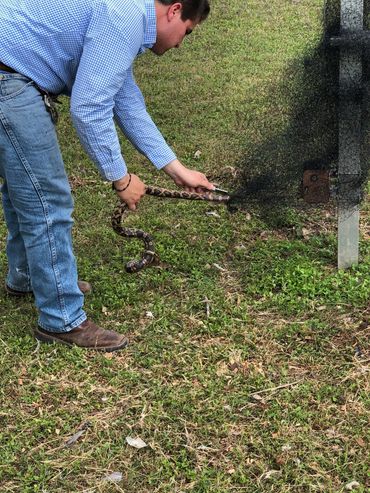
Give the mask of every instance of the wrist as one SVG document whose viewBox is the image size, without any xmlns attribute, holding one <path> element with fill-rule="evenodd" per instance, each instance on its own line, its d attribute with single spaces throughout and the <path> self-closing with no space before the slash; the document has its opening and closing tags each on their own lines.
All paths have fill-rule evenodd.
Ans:
<svg viewBox="0 0 370 493">
<path fill-rule="evenodd" d="M 117 192 L 122 192 L 126 190 L 129 186 L 131 182 L 131 175 L 129 172 L 126 176 L 118 180 L 113 181 L 112 184 L 112 190 L 116 191 Z"/>
<path fill-rule="evenodd" d="M 178 175 L 184 167 L 180 162 L 178 159 L 175 159 L 162 168 L 166 173 L 167 174 L 173 178 L 177 176 L 179 176 Z"/>
</svg>

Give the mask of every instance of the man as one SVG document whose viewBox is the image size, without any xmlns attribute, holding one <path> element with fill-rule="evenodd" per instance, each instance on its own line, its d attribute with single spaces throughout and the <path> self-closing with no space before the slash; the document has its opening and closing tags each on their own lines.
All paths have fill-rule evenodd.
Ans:
<svg viewBox="0 0 370 493">
<path fill-rule="evenodd" d="M 70 96 L 72 120 L 84 147 L 106 181 L 111 181 L 120 199 L 134 210 L 146 188 L 138 176 L 128 173 L 121 152 L 114 124 L 114 119 L 134 146 L 159 169 L 163 169 L 179 185 L 190 191 L 215 188 L 203 174 L 183 166 L 169 147 L 146 111 L 143 98 L 133 79 L 132 65 L 136 56 L 148 48 L 158 55 L 180 45 L 183 40 L 210 12 L 208 0 L 69 0 L 0 0 L 0 175 L 3 180 L 2 194 L 4 214 L 9 234 L 7 242 L 8 270 L 6 289 L 10 295 L 19 296 L 32 292 L 40 315 L 35 335 L 38 340 L 111 351 L 127 346 L 127 339 L 121 334 L 98 327 L 83 311 L 83 292 L 89 291 L 89 285 L 78 281 L 71 236 L 73 202 L 58 145 L 52 117 L 54 112 L 52 95 L 65 94 Z"/>
</svg>

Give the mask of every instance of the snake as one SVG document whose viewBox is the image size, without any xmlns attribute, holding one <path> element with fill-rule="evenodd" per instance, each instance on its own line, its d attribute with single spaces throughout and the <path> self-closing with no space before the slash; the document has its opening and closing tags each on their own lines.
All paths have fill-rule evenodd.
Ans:
<svg viewBox="0 0 370 493">
<path fill-rule="evenodd" d="M 139 260 L 129 260 L 125 266 L 126 272 L 131 273 L 135 273 L 140 271 L 149 266 L 153 263 L 157 256 L 155 251 L 154 242 L 152 235 L 142 230 L 124 227 L 122 224 L 128 210 L 128 207 L 125 202 L 120 202 L 114 209 L 111 218 L 112 229 L 119 235 L 126 238 L 136 238 L 141 240 L 144 244 L 144 249 Z M 184 199 L 187 200 L 208 201 L 218 203 L 227 203 L 230 199 L 229 195 L 220 195 L 210 192 L 200 193 L 190 192 L 179 190 L 172 190 L 164 188 L 151 186 L 146 186 L 145 190 L 145 194 L 162 198 Z"/>
</svg>

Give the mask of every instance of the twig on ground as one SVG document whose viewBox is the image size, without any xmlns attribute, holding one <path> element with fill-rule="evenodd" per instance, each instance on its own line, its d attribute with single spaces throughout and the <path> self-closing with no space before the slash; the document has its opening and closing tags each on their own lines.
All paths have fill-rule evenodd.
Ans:
<svg viewBox="0 0 370 493">
<path fill-rule="evenodd" d="M 35 350 L 30 354 L 37 354 L 39 352 L 40 346 L 40 342 L 37 338 L 36 342 L 36 346 Z"/>
<path fill-rule="evenodd" d="M 258 395 L 262 393 L 273 392 L 280 389 L 290 387 L 295 385 L 301 382 L 304 379 L 301 379 L 294 382 L 289 383 L 280 385 L 279 386 L 261 390 L 256 392 L 254 392 L 251 394 L 249 395 L 252 397 L 256 395 Z"/>
</svg>

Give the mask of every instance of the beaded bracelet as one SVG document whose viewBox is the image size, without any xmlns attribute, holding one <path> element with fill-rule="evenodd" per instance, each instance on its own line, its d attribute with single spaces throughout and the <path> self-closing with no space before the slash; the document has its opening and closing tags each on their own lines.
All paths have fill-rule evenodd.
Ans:
<svg viewBox="0 0 370 493">
<path fill-rule="evenodd" d="M 112 182 L 112 190 L 116 191 L 117 192 L 122 192 L 126 190 L 129 186 L 131 182 L 131 175 L 129 172 L 129 180 L 127 184 L 124 188 L 120 189 L 117 189 L 114 184 L 114 182 Z"/>
</svg>

